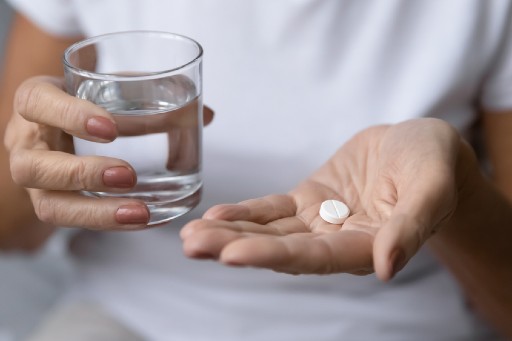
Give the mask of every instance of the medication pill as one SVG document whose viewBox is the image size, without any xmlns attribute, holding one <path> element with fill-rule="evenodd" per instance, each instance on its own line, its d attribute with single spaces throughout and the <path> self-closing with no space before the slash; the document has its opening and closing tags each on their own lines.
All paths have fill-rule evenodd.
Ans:
<svg viewBox="0 0 512 341">
<path fill-rule="evenodd" d="M 347 205 L 340 201 L 336 200 L 325 200 L 321 205 L 319 213 L 322 219 L 332 224 L 342 224 L 350 214 L 350 211 Z"/>
</svg>

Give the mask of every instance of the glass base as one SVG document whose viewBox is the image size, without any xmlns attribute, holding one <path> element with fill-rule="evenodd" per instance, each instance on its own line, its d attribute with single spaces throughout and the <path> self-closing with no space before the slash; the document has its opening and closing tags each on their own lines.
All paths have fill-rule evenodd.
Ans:
<svg viewBox="0 0 512 341">
<path fill-rule="evenodd" d="M 82 191 L 83 194 L 87 196 L 99 198 L 106 197 L 118 197 L 132 198 L 144 201 L 149 209 L 150 215 L 150 219 L 147 225 L 150 226 L 155 226 L 164 224 L 187 213 L 198 205 L 202 196 L 202 185 L 198 184 L 194 191 L 187 193 L 185 197 L 183 194 L 170 200 L 162 200 L 162 196 L 156 195 L 150 195 L 146 192 L 141 194 L 140 192 L 135 193 L 117 194 L 102 192 L 96 192 Z M 154 199 L 154 201 L 147 200 L 149 198 Z"/>
<path fill-rule="evenodd" d="M 199 187 L 195 192 L 188 196 L 184 198 L 177 201 L 152 203 L 147 203 L 147 206 L 150 212 L 150 218 L 148 226 L 155 226 L 164 224 L 187 213 L 188 212 L 198 205 L 201 199 L 202 187 Z"/>
</svg>

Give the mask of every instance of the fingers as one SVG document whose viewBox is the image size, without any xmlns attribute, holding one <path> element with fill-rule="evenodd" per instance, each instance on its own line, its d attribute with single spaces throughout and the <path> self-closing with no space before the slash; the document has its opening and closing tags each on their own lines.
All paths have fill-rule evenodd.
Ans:
<svg viewBox="0 0 512 341">
<path fill-rule="evenodd" d="M 203 125 L 205 126 L 209 125 L 212 121 L 214 117 L 214 111 L 210 108 L 207 106 L 203 106 Z"/>
<path fill-rule="evenodd" d="M 200 162 L 200 147 L 201 139 L 197 127 L 191 128 L 171 128 L 168 132 L 168 147 L 169 153 L 167 161 L 166 168 L 170 171 L 188 172 L 191 171 L 196 170 Z"/>
<path fill-rule="evenodd" d="M 221 252 L 224 247 L 236 239 L 243 238 L 245 234 L 242 229 L 236 226 L 237 224 L 233 222 L 225 222 L 214 220 L 196 220 L 189 223 L 180 231 L 180 235 L 183 240 L 183 251 L 187 257 L 203 259 L 218 259 Z"/>
<path fill-rule="evenodd" d="M 81 138 L 98 142 L 108 142 L 113 140 L 120 134 L 124 136 L 131 136 L 166 131 L 171 127 L 180 127 L 185 128 L 196 127 L 199 123 L 199 118 L 197 114 L 199 110 L 200 101 L 197 99 L 185 106 L 173 111 L 171 116 L 168 112 L 153 115 L 149 122 L 143 115 L 139 117 L 118 115 L 115 120 L 106 110 L 88 101 L 71 96 L 65 93 L 62 88 L 62 83 L 58 78 L 42 76 L 32 78 L 24 82 L 17 90 L 14 101 L 14 110 L 26 120 L 62 129 L 69 134 Z M 203 124 L 207 126 L 213 119 L 214 113 L 209 107 L 203 106 Z"/>
<path fill-rule="evenodd" d="M 184 252 L 188 257 L 218 259 L 222 262 L 229 265 L 261 267 L 281 272 L 310 274 L 311 273 L 321 274 L 347 272 L 358 274 L 365 274 L 373 272 L 372 261 L 372 234 L 356 231 L 339 231 L 332 233 L 317 234 L 309 231 L 305 227 L 286 230 L 285 226 L 300 226 L 300 219 L 290 217 L 271 223 L 280 227 L 258 224 L 246 221 L 196 220 L 186 225 L 181 231 Z"/>
<path fill-rule="evenodd" d="M 59 128 L 72 135 L 85 139 L 98 142 L 106 142 L 114 140 L 117 135 L 117 129 L 116 124 L 111 115 L 104 109 L 88 101 L 76 98 L 65 93 L 62 89 L 61 81 L 56 78 L 50 77 L 35 77 L 24 82 L 18 89 L 15 95 L 14 104 L 14 110 L 25 119 L 32 122 Z"/>
<path fill-rule="evenodd" d="M 111 114 L 104 109 L 88 101 L 76 98 L 64 93 L 61 79 L 50 77 L 36 77 L 25 81 L 18 89 L 15 95 L 14 106 L 15 111 L 5 138 L 6 144 L 11 153 L 11 172 L 16 183 L 28 188 L 36 211 L 42 221 L 58 225 L 80 226 L 102 229 L 127 227 L 132 228 L 146 226 L 149 219 L 149 212 L 144 203 L 135 200 L 115 198 L 93 198 L 80 195 L 79 191 L 124 193 L 136 185 L 136 176 L 132 167 L 124 161 L 105 157 L 80 157 L 64 153 L 59 151 L 73 152 L 70 135 L 96 142 L 110 142 L 118 136 L 118 127 Z M 200 100 L 195 100 L 193 104 L 183 109 L 180 115 L 162 115 L 162 123 L 157 120 L 158 129 L 167 121 L 178 126 L 195 127 L 203 121 L 197 114 L 200 110 Z M 204 122 L 209 123 L 213 117 L 213 111 L 204 108 Z M 151 128 L 143 127 L 143 131 L 137 130 L 137 134 L 152 132 Z M 128 124 L 128 134 L 132 133 Z M 198 146 L 188 144 L 194 148 Z"/>
<path fill-rule="evenodd" d="M 241 220 L 250 221 L 261 224 L 287 217 L 295 216 L 296 212 L 296 206 L 292 197 L 287 195 L 271 195 L 265 197 L 243 201 L 236 205 L 218 205 L 213 207 L 206 212 L 203 217 L 206 219 L 219 219 L 232 221 Z"/>
<path fill-rule="evenodd" d="M 20 150 L 11 155 L 10 163 L 12 176 L 15 183 L 24 187 L 45 189 L 74 191 L 79 190 L 121 192 L 132 188 L 136 183 L 136 174 L 132 167 L 124 161 L 105 157 L 84 156 L 80 157 L 62 152 L 38 150 Z"/>
<path fill-rule="evenodd" d="M 231 221 L 207 219 L 200 219 L 194 220 L 185 225 L 180 232 L 180 236 L 185 239 L 194 234 L 194 238 L 197 238 L 198 233 L 204 230 L 212 230 L 217 231 L 228 230 L 244 234 L 288 235 L 287 234 L 303 232 L 310 232 L 308 228 L 301 219 L 294 217 L 288 217 L 266 224 L 260 224 L 249 221 Z M 208 241 L 206 238 L 204 247 L 208 247 Z"/>
<path fill-rule="evenodd" d="M 169 154 L 166 166 L 169 171 L 179 170 L 180 172 L 187 171 L 192 171 L 196 169 L 200 163 L 200 146 L 201 140 L 200 136 L 201 128 L 193 125 L 186 127 L 170 127 L 167 129 Z M 203 106 L 203 124 L 206 125 L 212 121 L 214 113 L 210 108 Z"/>
<path fill-rule="evenodd" d="M 220 261 L 229 265 L 238 265 L 268 268 L 276 271 L 297 274 L 327 274 L 344 272 L 361 274 L 366 271 L 368 273 L 372 272 L 372 253 L 371 246 L 372 237 L 364 233 L 354 231 L 340 232 L 325 234 L 302 233 L 276 237 L 270 236 L 250 237 L 236 240 L 228 244 L 222 251 L 220 255 Z"/>
<path fill-rule="evenodd" d="M 310 232 L 305 224 L 298 217 L 288 217 L 264 225 L 248 221 L 232 221 L 199 219 L 190 222 L 180 231 L 180 235 L 184 242 L 183 245 L 185 254 L 190 257 L 195 258 L 207 258 L 218 259 L 223 247 L 236 239 L 248 236 L 261 235 L 274 235 L 276 236 L 302 232 Z"/>
<path fill-rule="evenodd" d="M 83 227 L 91 229 L 129 230 L 133 230 L 145 228 L 149 220 L 149 211 L 144 203 L 136 200 L 117 198 L 104 198 L 100 199 L 91 197 L 85 197 L 76 192 L 43 191 L 31 189 L 29 193 L 31 197 L 37 217 L 43 222 L 54 225 Z"/>
</svg>

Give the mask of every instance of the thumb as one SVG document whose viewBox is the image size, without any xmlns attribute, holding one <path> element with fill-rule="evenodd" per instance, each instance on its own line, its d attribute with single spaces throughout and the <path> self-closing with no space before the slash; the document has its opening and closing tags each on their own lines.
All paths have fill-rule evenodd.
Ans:
<svg viewBox="0 0 512 341">
<path fill-rule="evenodd" d="M 456 205 L 456 196 L 450 183 L 453 183 L 449 180 L 431 184 L 414 186 L 403 196 L 399 198 L 388 220 L 377 233 L 373 246 L 373 257 L 374 267 L 377 277 L 384 282 L 390 280 L 397 272 L 401 270 L 442 223 L 451 216 Z"/>
<path fill-rule="evenodd" d="M 419 249 L 425 240 L 425 234 L 426 227 L 417 219 L 412 214 L 393 213 L 389 220 L 378 232 L 375 238 L 373 248 L 373 260 L 375 272 L 378 278 L 383 281 L 389 281 L 397 272 L 401 270 L 412 257 Z"/>
</svg>

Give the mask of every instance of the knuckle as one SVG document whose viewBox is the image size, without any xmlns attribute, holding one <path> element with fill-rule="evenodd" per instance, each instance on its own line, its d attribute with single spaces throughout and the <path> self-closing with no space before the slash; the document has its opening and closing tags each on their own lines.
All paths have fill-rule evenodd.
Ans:
<svg viewBox="0 0 512 341">
<path fill-rule="evenodd" d="M 204 245 L 208 245 L 210 241 L 219 236 L 223 231 L 206 227 L 200 230 L 197 230 L 196 235 L 196 240 L 202 243 L 204 243 Z"/>
<path fill-rule="evenodd" d="M 196 232 L 207 229 L 211 226 L 207 220 L 199 219 L 195 219 L 188 223 L 188 227 L 187 227 L 190 231 L 195 233 Z"/>
<path fill-rule="evenodd" d="M 42 195 L 35 199 L 34 203 L 34 207 L 35 213 L 39 220 L 45 223 L 54 225 L 57 222 L 55 210 L 55 205 L 54 201 L 47 196 Z"/>
<path fill-rule="evenodd" d="M 3 141 L 5 149 L 9 152 L 13 150 L 16 144 L 16 135 L 17 135 L 14 128 L 13 130 L 12 123 L 12 117 L 11 119 L 7 125 L 4 133 L 4 137 Z"/>
<path fill-rule="evenodd" d="M 86 163 L 84 160 L 80 160 L 76 163 L 75 163 L 73 168 L 72 169 L 72 177 L 70 178 L 73 178 L 78 189 L 83 190 L 88 188 L 88 185 L 90 181 L 90 178 L 88 174 L 88 168 Z"/>
<path fill-rule="evenodd" d="M 13 153 L 10 157 L 10 168 L 11 176 L 14 182 L 19 185 L 26 185 L 29 181 L 30 176 L 31 172 L 30 167 L 27 167 L 25 158 L 22 153 Z"/>
<path fill-rule="evenodd" d="M 41 84 L 33 79 L 30 79 L 25 81 L 20 85 L 15 94 L 14 107 L 15 111 L 24 117 L 31 121 L 35 118 L 34 116 L 37 112 L 37 108 L 40 102 L 42 95 L 43 90 Z"/>
<path fill-rule="evenodd" d="M 116 225 L 115 223 L 111 221 L 112 217 L 113 217 L 112 210 L 108 205 L 103 205 L 103 207 L 99 208 L 95 206 L 91 206 L 87 211 L 86 218 L 87 216 L 87 223 L 82 225 L 86 226 L 90 229 L 97 230 L 110 230 L 115 229 Z"/>
<path fill-rule="evenodd" d="M 65 175 L 68 180 L 69 178 L 68 189 L 79 190 L 83 190 L 92 189 L 95 185 L 94 180 L 96 173 L 94 170 L 94 166 L 89 164 L 88 158 L 83 159 L 81 158 L 75 158 L 68 161 Z"/>
<path fill-rule="evenodd" d="M 80 115 L 79 110 L 79 106 L 77 106 L 73 98 L 61 98 L 57 104 L 58 110 L 61 114 L 62 128 L 68 130 L 74 130 L 76 124 L 79 120 Z"/>
</svg>

